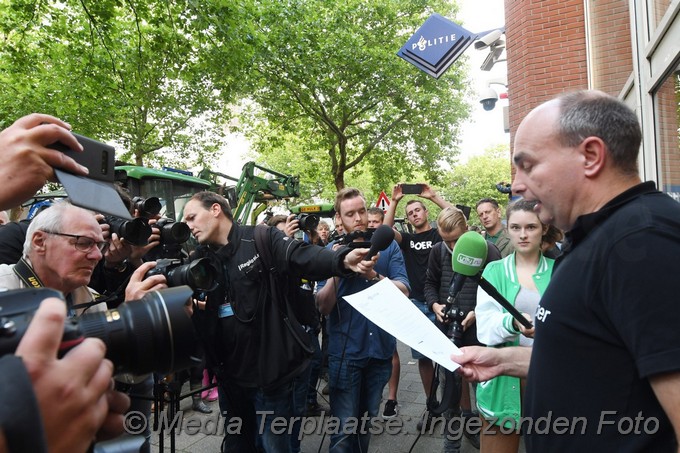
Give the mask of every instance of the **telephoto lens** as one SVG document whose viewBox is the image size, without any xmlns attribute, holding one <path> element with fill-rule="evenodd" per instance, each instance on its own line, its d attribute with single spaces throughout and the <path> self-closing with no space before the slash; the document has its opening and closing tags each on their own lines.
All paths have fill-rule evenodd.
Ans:
<svg viewBox="0 0 680 453">
<path fill-rule="evenodd" d="M 106 357 L 113 362 L 116 374 L 125 373 L 141 375 L 153 372 L 165 374 L 200 364 L 197 340 L 193 323 L 185 308 L 191 301 L 193 290 L 186 285 L 148 293 L 142 299 L 126 302 L 118 307 L 104 312 L 88 313 L 66 320 L 60 352 L 61 356 L 88 337 L 101 339 L 106 345 Z M 14 353 L 39 305 L 45 298 L 52 297 L 64 299 L 59 291 L 46 288 L 31 288 L 7 291 L 0 294 L 0 355 Z"/>
</svg>

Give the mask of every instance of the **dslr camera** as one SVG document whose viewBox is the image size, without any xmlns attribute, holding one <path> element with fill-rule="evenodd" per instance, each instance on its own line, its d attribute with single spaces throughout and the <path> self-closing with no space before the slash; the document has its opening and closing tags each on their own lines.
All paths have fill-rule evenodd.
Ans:
<svg viewBox="0 0 680 453">
<path fill-rule="evenodd" d="M 306 232 L 312 231 L 316 229 L 318 225 L 320 220 L 319 216 L 312 214 L 299 214 L 294 217 L 298 220 L 300 229 Z"/>
<path fill-rule="evenodd" d="M 149 293 L 139 300 L 128 302 L 106 312 L 86 313 L 79 317 L 66 320 L 59 356 L 89 337 L 102 339 L 106 346 L 106 357 L 114 363 L 115 374 L 124 373 L 139 375 L 155 372 L 165 374 L 200 364 L 194 325 L 184 307 L 189 303 L 192 292 L 187 286 L 182 286 Z M 45 298 L 57 297 L 63 300 L 62 294 L 56 290 L 45 288 L 30 288 L 7 291 L 0 294 L 0 356 L 14 353 L 38 307 Z"/>
<path fill-rule="evenodd" d="M 161 275 L 165 276 L 168 287 L 189 286 L 194 292 L 209 291 L 214 289 L 216 278 L 219 271 L 211 262 L 209 258 L 202 258 L 192 261 L 187 264 L 183 264 L 183 260 L 179 259 L 173 259 L 163 258 L 156 261 L 156 267 L 150 270 L 145 274 L 145 278 L 155 275 Z"/>
</svg>

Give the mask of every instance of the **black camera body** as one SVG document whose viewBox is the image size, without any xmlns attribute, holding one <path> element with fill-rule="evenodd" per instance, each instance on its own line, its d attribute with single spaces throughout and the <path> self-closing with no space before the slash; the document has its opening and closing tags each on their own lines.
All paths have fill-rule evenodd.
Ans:
<svg viewBox="0 0 680 453">
<path fill-rule="evenodd" d="M 149 293 L 139 300 L 126 302 L 117 308 L 102 312 L 86 313 L 76 318 L 66 319 L 60 352 L 60 357 L 88 337 L 100 338 L 106 345 L 106 357 L 113 362 L 116 373 L 146 374 L 151 372 L 168 373 L 200 364 L 197 352 L 197 341 L 192 320 L 185 310 L 193 291 L 185 286 Z M 43 300 L 50 297 L 64 298 L 59 291 L 46 288 L 31 288 L 0 292 L 0 356 L 14 353 L 36 311 Z"/>
<path fill-rule="evenodd" d="M 312 214 L 299 214 L 294 217 L 298 220 L 300 229 L 304 231 L 308 232 L 312 231 L 316 229 L 319 223 L 320 219 L 318 215 Z"/>
<path fill-rule="evenodd" d="M 347 233 L 341 236 L 337 236 L 337 244 L 349 246 L 347 247 L 351 248 L 371 248 L 371 240 L 373 233 L 377 230 L 374 228 L 369 228 L 364 231 L 357 230 L 350 233 Z M 356 239 L 362 239 L 359 241 Z"/>
<path fill-rule="evenodd" d="M 446 327 L 447 325 L 447 336 L 452 339 L 456 346 L 462 346 L 462 341 L 464 330 L 462 323 L 467 315 L 467 313 L 461 309 L 457 302 L 457 298 L 449 296 L 445 305 L 443 322 Z"/>
<path fill-rule="evenodd" d="M 206 291 L 210 291 L 214 289 L 218 270 L 212 263 L 209 258 L 202 258 L 192 261 L 187 264 L 183 264 L 183 260 L 179 259 L 170 259 L 165 258 L 156 260 L 156 267 L 150 270 L 145 274 L 145 278 L 155 275 L 161 275 L 165 276 L 168 287 L 188 286 L 195 292 Z"/>
</svg>

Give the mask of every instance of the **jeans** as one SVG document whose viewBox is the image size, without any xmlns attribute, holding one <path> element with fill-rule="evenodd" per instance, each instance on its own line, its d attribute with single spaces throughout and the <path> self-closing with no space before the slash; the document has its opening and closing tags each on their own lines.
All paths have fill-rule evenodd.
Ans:
<svg viewBox="0 0 680 453">
<path fill-rule="evenodd" d="M 299 435 L 302 423 L 301 419 L 306 415 L 307 397 L 311 371 L 312 371 L 312 364 L 310 361 L 310 365 L 299 375 L 293 380 L 292 387 L 292 415 L 295 417 L 300 417 L 300 420 L 294 421 L 290 437 L 290 448 L 292 453 L 299 453 L 301 440 L 299 439 Z"/>
<path fill-rule="evenodd" d="M 391 358 L 383 359 L 365 359 L 355 360 L 341 359 L 337 357 L 329 357 L 329 373 L 331 414 L 339 419 L 339 428 L 331 434 L 329 451 L 333 453 L 358 452 L 368 452 L 370 434 L 368 430 L 371 426 L 370 422 L 362 423 L 361 418 L 366 412 L 369 417 L 377 417 L 383 389 L 390 377 L 392 369 Z M 353 433 L 345 433 L 344 425 L 358 426 Z M 357 418 L 353 422 L 350 418 Z"/>
<path fill-rule="evenodd" d="M 316 389 L 322 366 L 323 355 L 322 354 L 317 332 L 316 334 L 312 329 L 309 333 L 314 351 L 311 359 L 310 372 L 307 395 L 307 403 L 312 404 L 317 403 L 317 389 Z"/>
<path fill-rule="evenodd" d="M 270 453 L 290 453 L 290 436 L 287 429 L 283 433 L 274 434 L 271 429 L 271 423 L 274 418 L 283 417 L 290 420 L 292 413 L 292 383 L 288 383 L 270 391 L 265 392 L 261 389 L 243 387 L 232 382 L 219 382 L 219 404 L 221 412 L 225 419 L 225 436 L 222 443 L 222 453 L 240 453 L 264 451 Z"/>
</svg>

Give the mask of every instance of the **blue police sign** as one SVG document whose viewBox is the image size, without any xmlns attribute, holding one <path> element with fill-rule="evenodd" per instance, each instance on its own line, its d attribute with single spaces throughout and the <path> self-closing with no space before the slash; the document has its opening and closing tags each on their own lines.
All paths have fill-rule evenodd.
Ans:
<svg viewBox="0 0 680 453">
<path fill-rule="evenodd" d="M 399 51 L 397 55 L 435 78 L 439 78 L 448 68 L 467 48 L 478 37 L 464 28 L 436 13 L 431 15 Z"/>
</svg>

